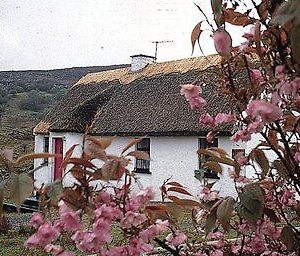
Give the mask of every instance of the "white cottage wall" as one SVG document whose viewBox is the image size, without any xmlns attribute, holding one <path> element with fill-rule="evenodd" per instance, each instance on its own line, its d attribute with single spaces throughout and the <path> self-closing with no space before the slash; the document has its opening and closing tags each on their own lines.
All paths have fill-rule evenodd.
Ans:
<svg viewBox="0 0 300 256">
<path fill-rule="evenodd" d="M 198 157 L 196 152 L 198 148 L 198 141 L 199 137 L 180 137 L 150 137 L 150 155 L 151 159 L 150 168 L 151 174 L 139 174 L 141 186 L 153 186 L 157 192 L 156 199 L 160 199 L 159 188 L 166 179 L 172 177 L 172 180 L 177 181 L 188 188 L 188 189 L 194 196 L 199 193 L 201 186 L 200 182 L 194 176 L 194 170 L 199 169 Z M 74 152 L 73 156 L 80 156 L 81 152 L 83 135 L 75 133 L 50 133 L 50 141 L 49 150 L 53 153 L 53 139 L 59 137 L 64 138 L 64 153 L 75 144 L 78 144 Z M 228 166 L 223 166 L 224 171 L 220 178 L 216 183 L 215 188 L 220 191 L 220 195 L 230 195 L 235 196 L 236 194 L 232 180 L 228 177 Z M 42 169 L 35 173 L 36 180 L 36 184 L 40 185 L 44 182 L 49 182 L 53 180 L 53 159 L 49 159 L 48 171 Z M 117 137 L 108 149 L 108 153 L 119 155 L 124 147 L 134 138 L 132 137 Z M 229 137 L 223 137 L 218 137 L 219 147 L 223 148 L 231 155 L 232 148 L 241 148 L 241 145 L 233 144 Z M 39 135 L 36 138 L 36 150 L 41 150 L 43 136 Z M 70 185 L 75 181 L 70 174 L 65 178 L 64 185 Z M 135 162 L 133 158 L 129 166 L 130 171 L 134 169 Z M 134 145 L 128 152 L 135 149 Z M 39 162 L 34 163 L 38 165 Z"/>
</svg>

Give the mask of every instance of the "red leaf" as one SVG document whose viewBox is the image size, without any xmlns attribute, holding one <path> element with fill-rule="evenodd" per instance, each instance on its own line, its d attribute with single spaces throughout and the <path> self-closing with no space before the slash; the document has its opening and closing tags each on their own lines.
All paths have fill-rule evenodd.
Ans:
<svg viewBox="0 0 300 256">
<path fill-rule="evenodd" d="M 132 156 L 138 159 L 146 160 L 150 160 L 149 154 L 143 151 L 133 151 L 129 152 L 126 156 Z"/>
<path fill-rule="evenodd" d="M 169 182 L 165 184 L 168 185 L 181 187 L 183 187 L 180 183 L 176 182 Z"/>
<path fill-rule="evenodd" d="M 203 208 L 202 204 L 199 202 L 193 200 L 187 199 L 181 199 L 175 196 L 168 196 L 168 198 L 178 205 L 184 206 L 187 207 L 199 207 Z"/>
<path fill-rule="evenodd" d="M 241 26 L 245 26 L 251 24 L 253 24 L 256 20 L 252 18 L 249 18 L 248 14 L 246 13 L 244 13 L 236 12 L 235 9 L 231 8 L 225 9 L 225 8 L 223 9 L 225 20 L 225 21 L 233 25 Z"/>
<path fill-rule="evenodd" d="M 134 139 L 132 141 L 125 146 L 121 153 L 122 154 L 128 150 L 130 148 L 144 139 L 144 137 L 140 138 Z"/>
<path fill-rule="evenodd" d="M 179 193 L 188 195 L 192 196 L 189 192 L 184 189 L 180 187 L 170 187 L 166 190 L 169 191 L 173 191 Z"/>
<path fill-rule="evenodd" d="M 60 154 L 56 154 L 42 153 L 39 153 L 35 154 L 30 154 L 24 155 L 20 157 L 17 159 L 16 163 L 20 163 L 31 160 L 39 158 L 43 158 L 56 157 L 62 157 L 62 155 Z"/>
<path fill-rule="evenodd" d="M 193 55 L 194 47 L 197 40 L 199 44 L 199 39 L 202 32 L 201 27 L 201 25 L 202 21 L 200 22 L 196 25 L 192 31 L 191 36 L 192 49 L 192 53 Z M 200 48 L 200 45 L 199 46 Z"/>
</svg>

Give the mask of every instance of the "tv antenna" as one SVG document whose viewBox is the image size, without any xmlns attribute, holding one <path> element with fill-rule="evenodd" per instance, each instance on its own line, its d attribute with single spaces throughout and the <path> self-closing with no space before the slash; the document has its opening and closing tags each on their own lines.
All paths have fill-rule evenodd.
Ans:
<svg viewBox="0 0 300 256">
<path fill-rule="evenodd" d="M 158 45 L 164 43 L 170 43 L 174 41 L 172 40 L 164 40 L 160 41 L 153 41 L 151 42 L 155 44 L 155 62 L 157 58 Z"/>
</svg>

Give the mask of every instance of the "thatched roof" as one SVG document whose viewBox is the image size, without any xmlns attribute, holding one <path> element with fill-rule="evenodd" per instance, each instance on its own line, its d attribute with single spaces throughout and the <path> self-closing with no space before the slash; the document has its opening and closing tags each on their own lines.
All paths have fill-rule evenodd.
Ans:
<svg viewBox="0 0 300 256">
<path fill-rule="evenodd" d="M 34 133 L 44 133 L 52 131 L 84 132 L 87 125 L 91 125 L 89 130 L 90 134 L 105 135 L 135 136 L 148 135 L 198 135 L 207 133 L 207 127 L 198 127 L 199 112 L 192 112 L 189 108 L 188 104 L 184 97 L 180 95 L 180 84 L 188 83 L 198 80 L 207 84 L 203 88 L 204 97 L 208 102 L 207 111 L 212 114 L 220 112 L 228 112 L 233 110 L 234 105 L 229 98 L 219 94 L 217 90 L 217 74 L 220 69 L 216 66 L 220 60 L 219 56 L 214 55 L 207 58 L 202 57 L 159 63 L 150 64 L 141 71 L 133 73 L 127 68 L 112 70 L 89 74 L 79 80 L 63 98 L 56 107 L 52 108 L 46 116 L 34 129 Z M 219 127 L 220 132 L 229 134 L 231 130 L 230 126 Z"/>
</svg>

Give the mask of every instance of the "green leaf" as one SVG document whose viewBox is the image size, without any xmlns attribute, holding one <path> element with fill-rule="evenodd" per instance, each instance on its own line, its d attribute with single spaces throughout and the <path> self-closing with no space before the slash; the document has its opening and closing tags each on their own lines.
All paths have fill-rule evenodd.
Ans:
<svg viewBox="0 0 300 256">
<path fill-rule="evenodd" d="M 217 210 L 216 215 L 217 213 L 217 218 L 221 224 L 224 229 L 224 230 L 229 231 L 230 226 L 229 224 L 229 220 L 231 216 L 234 209 L 235 200 L 231 197 L 229 197 L 222 201 L 222 203 L 218 206 Z"/>
<path fill-rule="evenodd" d="M 290 226 L 284 226 L 281 232 L 280 239 L 287 247 L 289 252 L 290 251 L 294 249 L 296 243 L 296 239 L 295 234 L 293 230 Z"/>
<path fill-rule="evenodd" d="M 209 213 L 206 220 L 205 227 L 205 233 L 206 235 L 214 229 L 216 222 L 217 218 L 216 211 L 212 211 L 214 212 Z"/>
<path fill-rule="evenodd" d="M 46 193 L 50 200 L 51 204 L 52 205 L 57 206 L 59 201 L 61 197 L 62 191 L 63 193 L 63 187 L 62 182 L 61 180 L 57 180 L 51 183 L 46 185 L 45 190 L 48 193 Z"/>
<path fill-rule="evenodd" d="M 256 221 L 262 216 L 264 208 L 264 196 L 262 190 L 258 184 L 257 183 L 254 183 L 250 184 L 246 184 L 244 188 L 242 193 L 239 193 L 240 203 L 238 207 L 238 212 L 239 212 L 241 216 L 250 221 Z"/>
<path fill-rule="evenodd" d="M 25 172 L 19 174 L 14 172 L 9 175 L 9 176 L 7 180 L 7 187 L 6 187 L 9 191 L 9 198 L 14 202 L 19 206 L 19 208 L 22 203 L 27 197 L 31 196 L 34 188 L 33 183 L 33 179 L 26 173 Z"/>
</svg>

